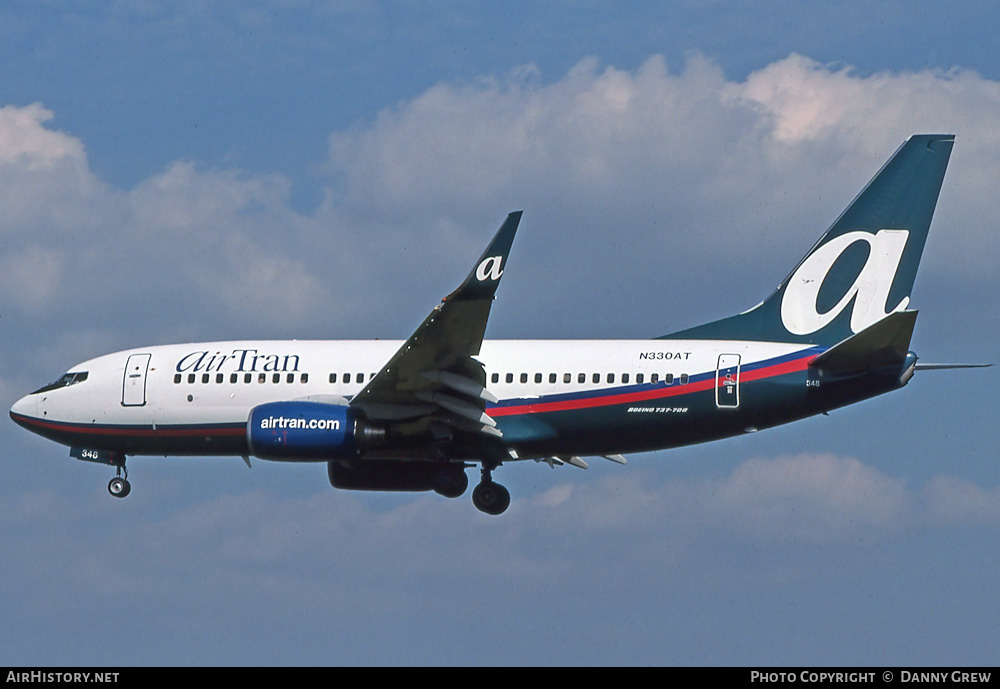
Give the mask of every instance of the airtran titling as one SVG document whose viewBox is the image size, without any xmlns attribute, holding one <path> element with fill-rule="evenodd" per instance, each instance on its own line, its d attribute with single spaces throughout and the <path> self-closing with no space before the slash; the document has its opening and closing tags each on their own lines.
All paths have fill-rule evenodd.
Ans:
<svg viewBox="0 0 1000 689">
<path fill-rule="evenodd" d="M 260 354 L 258 349 L 234 349 L 231 354 L 224 354 L 220 352 L 196 351 L 184 356 L 176 365 L 176 372 L 222 372 L 226 370 L 234 372 L 299 372 L 300 355 Z"/>
</svg>

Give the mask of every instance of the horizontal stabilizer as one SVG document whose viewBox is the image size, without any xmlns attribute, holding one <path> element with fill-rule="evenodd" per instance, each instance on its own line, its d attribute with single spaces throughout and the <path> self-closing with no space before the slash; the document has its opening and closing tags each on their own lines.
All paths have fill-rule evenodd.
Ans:
<svg viewBox="0 0 1000 689">
<path fill-rule="evenodd" d="M 969 364 L 931 363 L 921 363 L 917 362 L 915 366 L 915 370 L 943 370 L 960 369 L 983 368 L 991 367 L 994 365 L 990 363 Z"/>
<path fill-rule="evenodd" d="M 906 359 L 918 311 L 900 311 L 892 314 L 854 335 L 842 341 L 819 356 L 810 363 L 810 368 L 820 371 L 825 375 L 840 376 L 862 373 L 870 370 L 891 366 L 902 365 Z"/>
</svg>

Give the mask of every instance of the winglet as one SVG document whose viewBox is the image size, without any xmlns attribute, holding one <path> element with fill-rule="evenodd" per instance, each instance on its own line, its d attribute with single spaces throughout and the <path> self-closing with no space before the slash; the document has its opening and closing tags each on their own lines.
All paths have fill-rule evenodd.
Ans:
<svg viewBox="0 0 1000 689">
<path fill-rule="evenodd" d="M 522 215 L 522 210 L 510 213 L 464 282 L 453 292 L 445 298 L 446 301 L 492 299 L 499 284 L 514 237 Z"/>
</svg>

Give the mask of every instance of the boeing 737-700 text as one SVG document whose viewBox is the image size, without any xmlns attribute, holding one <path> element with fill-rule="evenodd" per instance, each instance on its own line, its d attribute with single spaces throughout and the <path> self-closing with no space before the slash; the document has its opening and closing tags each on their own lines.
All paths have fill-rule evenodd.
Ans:
<svg viewBox="0 0 1000 689">
<path fill-rule="evenodd" d="M 154 346 L 120 352 L 82 362 L 56 381 L 20 399 L 11 409 L 12 420 L 29 430 L 70 447 L 70 456 L 116 467 L 108 491 L 121 498 L 131 491 L 124 465 L 128 455 L 242 456 L 281 461 L 327 462 L 330 484 L 343 489 L 435 492 L 457 498 L 468 489 L 467 468 L 481 465 L 481 479 L 473 493 L 474 506 L 491 515 L 507 510 L 510 493 L 491 477 L 499 465 L 521 459 L 586 468 L 585 455 L 625 464 L 624 454 L 669 448 L 748 433 L 814 415 L 903 387 L 921 366 L 909 348 L 917 313 L 909 308 L 910 295 L 953 144 L 952 135 L 918 135 L 905 142 L 768 299 L 744 313 L 659 338 L 639 341 L 483 341 L 487 321 L 522 213 L 510 213 L 463 283 L 436 306 L 406 341 L 246 341 Z"/>
</svg>

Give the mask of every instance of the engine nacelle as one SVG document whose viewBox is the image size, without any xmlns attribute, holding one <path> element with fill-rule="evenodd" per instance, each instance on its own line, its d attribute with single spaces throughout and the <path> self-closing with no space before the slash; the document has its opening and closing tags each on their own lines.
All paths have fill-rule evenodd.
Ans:
<svg viewBox="0 0 1000 689">
<path fill-rule="evenodd" d="M 261 404 L 252 410 L 248 419 L 247 436 L 251 453 L 261 459 L 296 461 L 327 461 L 333 459 L 352 459 L 358 457 L 365 444 L 366 435 L 362 429 L 361 418 L 357 411 L 347 406 L 307 401 L 291 401 Z"/>
</svg>

